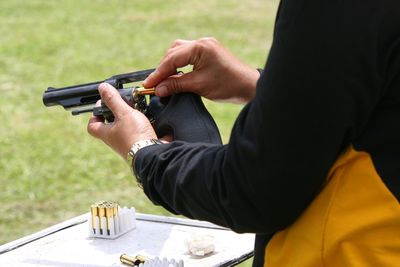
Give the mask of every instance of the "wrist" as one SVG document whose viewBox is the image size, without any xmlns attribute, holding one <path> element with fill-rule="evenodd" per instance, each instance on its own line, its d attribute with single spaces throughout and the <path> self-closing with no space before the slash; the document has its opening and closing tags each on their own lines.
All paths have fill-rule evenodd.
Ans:
<svg viewBox="0 0 400 267">
<path fill-rule="evenodd" d="M 162 141 L 158 139 L 153 138 L 151 139 L 147 139 L 138 141 L 133 144 L 129 150 L 129 151 L 126 156 L 126 158 L 130 166 L 132 172 L 134 176 L 135 176 L 139 186 L 141 187 L 142 182 L 139 175 L 137 173 L 135 167 L 135 161 L 137 153 L 143 148 L 146 147 L 154 145 L 158 145 L 163 143 Z"/>
<path fill-rule="evenodd" d="M 242 74 L 245 79 L 246 79 L 244 83 L 244 91 L 243 89 L 241 90 L 242 94 L 241 96 L 242 102 L 243 103 L 245 104 L 251 101 L 254 97 L 255 96 L 257 83 L 261 73 L 260 69 L 249 68 L 246 72 Z"/>
</svg>

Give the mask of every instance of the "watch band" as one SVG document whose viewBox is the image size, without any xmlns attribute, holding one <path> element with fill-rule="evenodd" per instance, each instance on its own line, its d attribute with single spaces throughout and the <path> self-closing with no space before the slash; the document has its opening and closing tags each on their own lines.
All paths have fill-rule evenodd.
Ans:
<svg viewBox="0 0 400 267">
<path fill-rule="evenodd" d="M 142 187 L 141 179 L 140 178 L 136 172 L 135 167 L 135 158 L 138 151 L 143 148 L 149 146 L 158 144 L 162 144 L 162 142 L 160 140 L 156 139 L 147 139 L 145 140 L 141 140 L 133 144 L 130 149 L 127 156 L 127 160 L 130 165 L 132 172 L 136 178 L 137 181 L 139 186 Z"/>
</svg>

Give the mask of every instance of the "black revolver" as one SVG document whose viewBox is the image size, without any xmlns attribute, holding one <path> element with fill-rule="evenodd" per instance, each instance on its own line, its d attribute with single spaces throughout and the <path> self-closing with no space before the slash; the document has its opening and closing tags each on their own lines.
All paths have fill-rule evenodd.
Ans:
<svg viewBox="0 0 400 267">
<path fill-rule="evenodd" d="M 160 98 L 154 95 L 154 90 L 145 89 L 140 86 L 129 86 L 133 83 L 142 81 L 155 69 L 150 69 L 130 73 L 115 75 L 105 80 L 61 88 L 56 88 L 50 87 L 43 93 L 43 102 L 45 106 L 61 105 L 67 110 L 71 111 L 73 115 L 90 112 L 97 116 L 103 116 L 107 122 L 111 122 L 115 119 L 112 113 L 103 103 L 101 106 L 95 106 L 96 102 L 101 99 L 100 95 L 98 91 L 98 86 L 103 82 L 107 82 L 116 88 L 119 92 L 121 96 L 129 105 L 145 114 L 152 124 L 158 137 L 159 136 L 172 135 L 173 139 L 189 142 L 198 142 L 222 144 L 220 134 L 214 120 L 205 107 L 200 96 L 192 93 L 185 93 L 175 94 L 166 98 Z"/>
</svg>

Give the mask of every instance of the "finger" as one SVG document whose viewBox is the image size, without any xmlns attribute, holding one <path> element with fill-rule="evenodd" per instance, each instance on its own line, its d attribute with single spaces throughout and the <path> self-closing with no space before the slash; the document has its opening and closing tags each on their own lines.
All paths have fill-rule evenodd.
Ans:
<svg viewBox="0 0 400 267">
<path fill-rule="evenodd" d="M 192 40 L 187 40 L 177 39 L 179 40 L 175 40 L 173 44 L 171 46 L 167 51 L 164 56 L 160 62 L 161 62 L 167 57 L 171 54 L 177 51 L 178 50 L 182 49 L 182 47 L 192 43 L 196 41 Z"/>
<path fill-rule="evenodd" d="M 183 44 L 179 46 L 172 47 L 169 49 L 167 51 L 164 56 L 160 61 L 160 63 L 172 54 L 179 50 L 180 50 L 185 46 L 188 44 Z"/>
<path fill-rule="evenodd" d="M 184 46 L 185 46 L 194 42 L 196 41 L 190 40 L 183 40 L 177 39 L 179 40 L 175 40 L 174 42 L 164 55 L 160 62 L 162 61 L 171 54 L 180 49 Z"/>
<path fill-rule="evenodd" d="M 109 84 L 105 83 L 101 83 L 99 86 L 99 90 L 102 100 L 112 112 L 113 113 L 115 118 L 117 118 L 129 111 L 130 109 L 129 105 L 122 99 L 120 94 L 119 93 L 114 87 Z"/>
<path fill-rule="evenodd" d="M 179 39 L 177 39 L 172 43 L 170 48 L 169 48 L 160 62 L 162 62 L 165 58 L 169 56 L 173 53 L 179 49 L 181 49 L 182 45 L 186 45 L 186 44 L 194 42 L 194 41 L 185 40 Z M 142 83 L 142 85 L 146 88 L 154 87 L 156 83 L 155 84 L 155 79 L 158 80 L 160 79 L 156 76 L 158 76 L 157 69 L 149 75 Z M 175 72 L 176 74 L 176 69 Z"/>
<path fill-rule="evenodd" d="M 142 84 L 146 87 L 153 87 L 170 76 L 176 74 L 178 68 L 180 68 L 189 65 L 189 64 L 194 65 L 194 61 L 197 57 L 196 52 L 196 42 L 191 42 L 186 45 L 184 45 L 164 57 L 157 68 Z"/>
<path fill-rule="evenodd" d="M 175 40 L 173 44 L 171 46 L 167 51 L 164 56 L 160 62 L 164 60 L 166 57 L 185 46 L 190 45 L 188 44 L 192 44 L 196 41 L 192 40 L 187 40 L 177 39 L 179 40 Z"/>
<path fill-rule="evenodd" d="M 103 140 L 108 127 L 110 127 L 108 125 L 104 124 L 104 118 L 102 118 L 98 116 L 92 116 L 89 120 L 87 127 L 87 130 L 89 134 L 95 137 Z"/>
<path fill-rule="evenodd" d="M 168 96 L 172 94 L 183 92 L 197 92 L 199 88 L 199 84 L 200 83 L 196 82 L 198 76 L 199 75 L 192 72 L 190 72 L 182 75 L 178 75 L 172 76 L 168 78 L 156 86 L 156 95 L 160 97 L 164 97 Z"/>
</svg>

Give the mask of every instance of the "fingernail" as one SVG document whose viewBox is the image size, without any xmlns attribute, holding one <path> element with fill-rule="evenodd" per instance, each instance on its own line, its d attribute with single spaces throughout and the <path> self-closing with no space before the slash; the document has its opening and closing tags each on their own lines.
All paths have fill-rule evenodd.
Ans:
<svg viewBox="0 0 400 267">
<path fill-rule="evenodd" d="M 103 83 L 100 84 L 98 88 L 99 91 L 102 91 L 107 89 L 108 85 L 108 84 L 103 82 Z"/>
<path fill-rule="evenodd" d="M 156 87 L 156 92 L 157 96 L 158 96 L 162 97 L 167 95 L 168 93 L 168 88 L 164 85 L 160 85 L 162 86 Z"/>
</svg>

